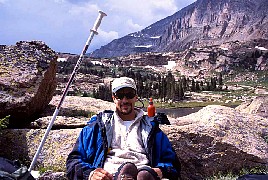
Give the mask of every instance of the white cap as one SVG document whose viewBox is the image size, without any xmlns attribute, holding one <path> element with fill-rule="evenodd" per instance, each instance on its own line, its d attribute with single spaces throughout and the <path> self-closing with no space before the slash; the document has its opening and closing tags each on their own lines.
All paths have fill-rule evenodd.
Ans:
<svg viewBox="0 0 268 180">
<path fill-rule="evenodd" d="M 134 80 L 132 78 L 126 77 L 119 77 L 121 78 L 116 78 L 112 83 L 112 92 L 114 93 L 119 90 L 119 89 L 128 87 L 134 89 L 136 92 L 137 90 L 136 85 Z"/>
</svg>

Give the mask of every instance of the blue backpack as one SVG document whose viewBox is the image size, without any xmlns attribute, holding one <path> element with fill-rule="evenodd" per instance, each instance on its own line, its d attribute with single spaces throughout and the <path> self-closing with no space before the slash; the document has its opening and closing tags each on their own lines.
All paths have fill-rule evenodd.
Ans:
<svg viewBox="0 0 268 180">
<path fill-rule="evenodd" d="M 268 174 L 248 174 L 238 177 L 238 179 L 236 180 L 268 180 Z"/>
</svg>

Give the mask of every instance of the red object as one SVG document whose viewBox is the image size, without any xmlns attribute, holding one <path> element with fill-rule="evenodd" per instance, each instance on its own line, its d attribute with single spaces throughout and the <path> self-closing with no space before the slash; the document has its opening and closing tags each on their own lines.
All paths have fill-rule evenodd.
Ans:
<svg viewBox="0 0 268 180">
<path fill-rule="evenodd" d="M 155 107 L 153 103 L 153 99 L 151 97 L 149 101 L 149 106 L 147 108 L 147 113 L 149 117 L 154 117 L 155 115 L 155 111 L 156 113 Z"/>
</svg>

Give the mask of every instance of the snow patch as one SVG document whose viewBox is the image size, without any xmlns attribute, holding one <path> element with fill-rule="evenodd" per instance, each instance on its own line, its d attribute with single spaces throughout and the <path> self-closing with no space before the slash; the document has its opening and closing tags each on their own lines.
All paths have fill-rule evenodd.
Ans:
<svg viewBox="0 0 268 180">
<path fill-rule="evenodd" d="M 228 49 L 229 48 L 221 47 L 220 48 L 220 49 L 225 50 L 227 51 Z"/>
<path fill-rule="evenodd" d="M 58 57 L 57 62 L 66 62 L 67 60 L 67 58 L 59 58 Z"/>
<path fill-rule="evenodd" d="M 156 39 L 157 39 L 161 37 L 162 36 L 154 36 L 156 37 L 151 37 L 149 38 Z"/>
<path fill-rule="evenodd" d="M 139 35 L 135 34 L 131 34 L 128 36 L 137 37 L 142 37 Z"/>
<path fill-rule="evenodd" d="M 151 45 L 141 45 L 137 46 L 134 47 L 138 48 L 149 48 L 153 46 Z"/>
<path fill-rule="evenodd" d="M 166 69 L 170 69 L 170 70 L 176 66 L 176 62 L 174 61 L 168 61 L 168 65 L 164 65 L 164 66 Z"/>
<path fill-rule="evenodd" d="M 103 65 L 103 63 L 99 61 L 92 61 L 91 60 L 92 64 L 97 65 Z"/>
<path fill-rule="evenodd" d="M 263 51 L 267 51 L 268 49 L 267 49 L 263 47 L 255 46 L 255 48 Z"/>
</svg>

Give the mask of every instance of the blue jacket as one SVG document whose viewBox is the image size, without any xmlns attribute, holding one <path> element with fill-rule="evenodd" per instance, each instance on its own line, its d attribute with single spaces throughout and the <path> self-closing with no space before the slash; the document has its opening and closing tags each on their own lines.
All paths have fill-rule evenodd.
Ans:
<svg viewBox="0 0 268 180">
<path fill-rule="evenodd" d="M 76 180 L 88 179 L 90 172 L 99 167 L 103 167 L 111 141 L 111 131 L 110 120 L 114 111 L 104 111 L 104 112 L 92 117 L 89 124 L 85 127 L 82 130 L 72 151 L 68 156 L 66 164 L 67 172 L 67 176 L 69 179 Z M 144 132 L 141 132 L 143 141 L 146 149 L 148 158 L 150 162 L 149 166 L 154 167 L 160 168 L 162 170 L 164 178 L 173 179 L 179 179 L 180 173 L 180 163 L 177 156 L 172 147 L 167 137 L 161 130 L 158 125 L 158 122 L 154 121 L 148 121 L 148 117 L 144 117 L 141 122 L 141 125 Z"/>
</svg>

